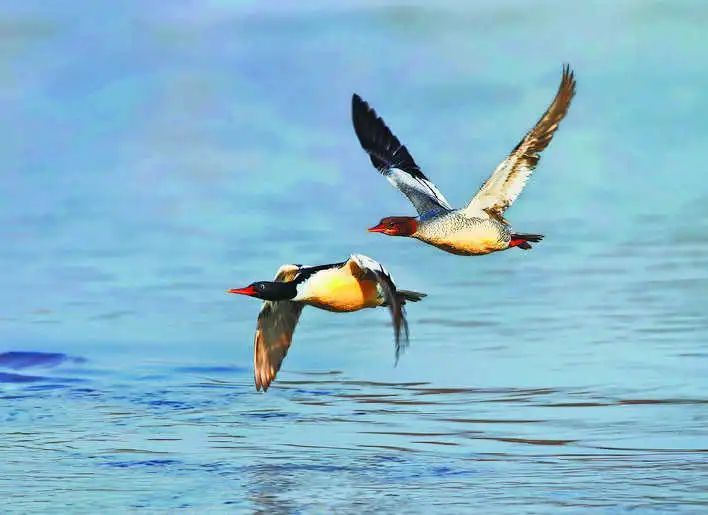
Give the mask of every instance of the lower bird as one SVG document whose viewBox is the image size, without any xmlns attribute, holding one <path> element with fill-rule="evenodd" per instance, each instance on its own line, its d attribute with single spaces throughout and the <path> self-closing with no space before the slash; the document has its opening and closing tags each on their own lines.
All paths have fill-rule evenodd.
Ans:
<svg viewBox="0 0 708 515">
<path fill-rule="evenodd" d="M 403 306 L 407 301 L 416 302 L 427 296 L 422 293 L 397 289 L 391 275 L 376 261 L 366 256 L 355 254 L 344 262 L 315 266 L 287 264 L 280 267 L 273 281 L 259 281 L 242 288 L 230 289 L 228 293 L 241 294 L 265 300 L 258 317 L 254 345 L 254 376 L 256 389 L 266 391 L 276 376 L 289 349 L 294 331 L 303 307 L 307 305 L 334 312 L 348 312 L 384 306 L 388 307 L 392 318 L 396 350 L 396 361 L 408 342 L 408 327 Z"/>
<path fill-rule="evenodd" d="M 368 230 L 388 235 L 412 237 L 454 254 L 463 255 L 480 255 L 516 247 L 526 250 L 531 248 L 531 243 L 540 241 L 543 236 L 539 234 L 515 233 L 504 217 L 505 210 L 516 200 L 540 159 L 540 153 L 546 148 L 567 112 L 575 92 L 575 79 L 572 71 L 566 66 L 555 98 L 533 128 L 521 140 L 506 159 L 501 162 L 467 206 L 461 209 L 453 209 L 439 190 L 423 173 L 409 152 L 372 108 L 356 94 L 352 97 L 352 112 L 354 129 L 363 148 L 368 154 L 373 165 L 412 202 L 418 213 L 418 217 L 405 216 L 387 217 Z"/>
</svg>

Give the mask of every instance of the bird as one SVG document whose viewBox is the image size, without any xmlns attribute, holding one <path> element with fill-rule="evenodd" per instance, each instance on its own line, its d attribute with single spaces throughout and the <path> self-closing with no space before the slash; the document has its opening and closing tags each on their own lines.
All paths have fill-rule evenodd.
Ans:
<svg viewBox="0 0 708 515">
<path fill-rule="evenodd" d="M 574 96 L 576 83 L 574 74 L 569 65 L 564 65 L 560 84 L 554 99 L 535 125 L 495 169 L 478 192 L 464 208 L 453 209 L 443 195 L 421 170 L 407 149 L 391 131 L 373 108 L 356 93 L 352 96 L 352 119 L 355 132 L 362 147 L 367 152 L 374 167 L 408 198 L 418 212 L 418 217 L 404 216 L 386 217 L 368 231 L 393 236 L 412 237 L 456 255 L 483 255 L 516 247 L 526 250 L 544 237 L 540 234 L 515 233 L 503 213 L 516 200 L 539 161 L 541 152 L 546 148 L 566 113 Z"/>
<path fill-rule="evenodd" d="M 254 376 L 256 391 L 266 391 L 275 378 L 290 347 L 294 331 L 303 308 L 307 305 L 334 312 L 352 312 L 366 308 L 389 307 L 394 330 L 396 363 L 404 348 L 408 345 L 408 326 L 403 305 L 408 301 L 416 302 L 425 297 L 424 293 L 397 289 L 392 277 L 383 266 L 372 258 L 359 254 L 353 254 L 344 262 L 314 266 L 286 264 L 279 268 L 273 281 L 256 281 L 245 287 L 230 289 L 228 293 L 245 295 L 265 300 L 258 315 L 254 343 Z"/>
</svg>

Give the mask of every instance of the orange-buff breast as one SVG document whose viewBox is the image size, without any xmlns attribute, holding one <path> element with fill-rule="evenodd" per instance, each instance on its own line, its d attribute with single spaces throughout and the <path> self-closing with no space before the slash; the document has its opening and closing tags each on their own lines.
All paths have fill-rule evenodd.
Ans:
<svg viewBox="0 0 708 515">
<path fill-rule="evenodd" d="M 360 280 L 343 270 L 339 269 L 321 272 L 311 279 L 307 286 L 307 296 L 304 300 L 310 304 L 326 310 L 342 312 L 354 311 L 369 307 L 375 307 L 379 304 L 376 281 L 366 280 Z"/>
</svg>

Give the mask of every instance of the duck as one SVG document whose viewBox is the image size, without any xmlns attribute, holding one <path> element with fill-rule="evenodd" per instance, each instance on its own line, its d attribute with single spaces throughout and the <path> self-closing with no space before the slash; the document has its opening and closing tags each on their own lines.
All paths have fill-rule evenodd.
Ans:
<svg viewBox="0 0 708 515">
<path fill-rule="evenodd" d="M 461 209 L 453 209 L 441 192 L 422 171 L 408 150 L 391 131 L 384 121 L 368 103 L 355 93 L 352 98 L 352 121 L 357 138 L 376 169 L 394 186 L 406 196 L 418 212 L 418 216 L 392 216 L 383 218 L 376 226 L 369 228 L 370 232 L 392 236 L 411 237 L 456 255 L 483 255 L 514 248 L 528 250 L 543 238 L 542 234 L 514 232 L 503 215 L 520 194 L 539 161 L 541 152 L 547 147 L 567 112 L 575 93 L 576 80 L 570 66 L 564 64 L 560 84 L 553 100 L 533 128 L 529 130 L 507 157 L 499 164 L 469 203 Z"/>
<path fill-rule="evenodd" d="M 294 331 L 304 307 L 309 306 L 333 312 L 352 312 L 367 308 L 387 307 L 391 315 L 394 334 L 396 364 L 401 353 L 408 344 L 408 326 L 404 306 L 407 301 L 418 302 L 427 294 L 397 288 L 392 277 L 384 267 L 372 258 L 359 254 L 353 254 L 344 262 L 314 266 L 291 264 L 282 265 L 278 270 L 273 281 L 256 281 L 245 287 L 227 290 L 228 293 L 250 296 L 264 301 L 258 316 L 254 340 L 254 378 L 256 390 L 266 391 L 274 380 L 290 347 Z"/>
</svg>

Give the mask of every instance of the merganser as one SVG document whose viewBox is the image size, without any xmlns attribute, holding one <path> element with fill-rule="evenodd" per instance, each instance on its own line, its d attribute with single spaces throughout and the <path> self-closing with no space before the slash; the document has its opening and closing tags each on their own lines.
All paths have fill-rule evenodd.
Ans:
<svg viewBox="0 0 708 515">
<path fill-rule="evenodd" d="M 307 305 L 334 312 L 348 312 L 383 306 L 389 307 L 393 323 L 396 351 L 396 361 L 408 343 L 408 327 L 403 306 L 406 301 L 417 302 L 427 295 L 422 293 L 397 289 L 391 276 L 382 265 L 367 256 L 354 254 L 345 262 L 315 266 L 287 264 L 280 267 L 273 281 L 257 281 L 243 288 L 229 289 L 229 293 L 246 295 L 265 300 L 258 316 L 254 347 L 254 373 L 256 389 L 266 391 L 278 372 L 290 346 L 294 330 L 303 307 Z"/>
<path fill-rule="evenodd" d="M 531 248 L 530 242 L 539 242 L 544 235 L 514 233 L 502 214 L 516 200 L 540 158 L 540 154 L 550 142 L 560 122 L 566 114 L 575 92 L 575 77 L 569 66 L 565 64 L 556 97 L 541 118 L 516 146 L 508 157 L 500 163 L 467 206 L 461 209 L 453 209 L 437 187 L 428 180 L 409 152 L 372 108 L 355 93 L 352 99 L 352 113 L 354 129 L 362 147 L 369 155 L 373 166 L 408 198 L 418 212 L 418 217 L 403 216 L 387 217 L 368 230 L 388 235 L 412 237 L 457 255 L 481 255 L 516 247 L 526 250 Z"/>
</svg>

